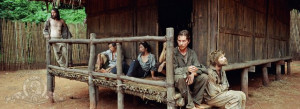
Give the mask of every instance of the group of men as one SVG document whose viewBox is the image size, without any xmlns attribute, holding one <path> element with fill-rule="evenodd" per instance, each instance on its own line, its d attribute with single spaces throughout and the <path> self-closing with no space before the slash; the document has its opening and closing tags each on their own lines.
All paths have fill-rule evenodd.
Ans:
<svg viewBox="0 0 300 109">
<path fill-rule="evenodd" d="M 246 96 L 243 92 L 239 91 L 228 90 L 229 86 L 225 71 L 221 68 L 228 64 L 227 60 L 223 51 L 219 50 L 214 51 L 210 53 L 209 58 L 209 64 L 208 68 L 198 62 L 197 55 L 194 50 L 187 47 L 190 42 L 190 36 L 188 30 L 183 30 L 178 33 L 177 39 L 178 47 L 174 48 L 174 73 L 175 87 L 181 94 L 184 97 L 186 105 L 185 107 L 189 109 L 196 109 L 200 108 L 201 103 L 205 102 L 210 105 L 227 109 L 245 109 Z M 137 59 L 133 61 L 129 67 L 129 70 L 123 63 L 123 69 L 126 69 L 126 75 L 130 76 L 139 77 L 146 77 L 148 74 L 152 76 L 153 80 L 158 78 L 153 75 L 156 68 L 154 55 L 149 52 L 151 52 L 150 47 L 146 42 L 140 42 L 139 47 L 140 53 Z M 60 18 L 58 9 L 52 9 L 51 16 L 45 24 L 44 34 L 46 38 L 56 39 L 60 39 L 67 36 L 67 37 L 71 35 L 64 20 Z M 109 72 L 116 73 L 116 67 L 115 69 L 116 59 L 116 45 L 113 43 L 111 43 L 108 50 L 99 54 L 98 56 L 96 67 L 96 71 L 103 72 Z M 63 60 L 63 56 L 65 60 L 67 51 L 65 43 L 57 43 L 53 45 L 53 48 L 55 56 L 58 63 L 61 67 L 66 66 L 66 62 Z M 166 62 L 160 59 L 161 64 L 165 66 Z M 101 69 L 103 68 L 102 64 L 106 66 L 106 69 Z M 159 70 L 164 69 L 160 66 Z M 108 60 L 103 60 L 108 58 Z M 136 73 L 141 72 L 143 73 Z"/>
</svg>

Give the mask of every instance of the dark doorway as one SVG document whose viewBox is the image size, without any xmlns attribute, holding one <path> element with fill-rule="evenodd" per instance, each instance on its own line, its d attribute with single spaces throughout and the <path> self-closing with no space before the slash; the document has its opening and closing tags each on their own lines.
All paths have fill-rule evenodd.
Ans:
<svg viewBox="0 0 300 109">
<path fill-rule="evenodd" d="M 192 0 L 158 0 L 158 15 L 159 31 L 159 35 L 165 35 L 166 33 L 166 28 L 169 27 L 173 27 L 174 29 L 174 41 L 175 41 L 174 45 L 176 48 L 177 44 L 177 38 L 176 38 L 179 32 L 180 31 L 184 29 L 188 30 L 190 32 L 191 40 L 189 47 L 192 48 L 192 32 L 191 19 L 193 6 L 192 4 Z"/>
</svg>

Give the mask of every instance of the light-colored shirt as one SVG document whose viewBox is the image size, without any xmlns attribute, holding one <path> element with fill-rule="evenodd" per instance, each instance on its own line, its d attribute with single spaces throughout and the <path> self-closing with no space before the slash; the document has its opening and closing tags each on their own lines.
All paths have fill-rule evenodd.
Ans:
<svg viewBox="0 0 300 109">
<path fill-rule="evenodd" d="M 216 67 L 210 66 L 210 68 L 208 70 L 208 82 L 206 90 L 206 93 L 204 95 L 205 98 L 209 100 L 210 99 L 228 90 L 229 86 L 228 80 L 227 79 L 226 74 L 224 70 L 221 70 L 220 75 L 220 77 L 218 74 L 215 68 Z"/>
<path fill-rule="evenodd" d="M 156 70 L 155 63 L 156 65 L 155 56 L 153 54 L 149 53 L 147 62 L 144 63 L 142 60 L 141 55 L 142 55 L 141 52 L 138 56 L 138 58 L 137 58 L 139 62 L 142 69 L 147 72 L 150 71 L 156 71 Z"/>
<path fill-rule="evenodd" d="M 108 66 L 111 67 L 112 67 L 116 66 L 117 62 L 117 53 L 115 53 L 114 57 L 113 54 L 111 51 L 112 50 L 107 50 L 100 53 L 103 54 L 107 56 L 108 56 L 109 62 Z M 122 61 L 124 57 L 122 55 Z"/>
</svg>

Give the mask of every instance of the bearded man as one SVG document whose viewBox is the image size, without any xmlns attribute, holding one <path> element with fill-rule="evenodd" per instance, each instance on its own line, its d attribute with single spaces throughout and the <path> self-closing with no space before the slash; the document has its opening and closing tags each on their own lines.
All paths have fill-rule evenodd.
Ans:
<svg viewBox="0 0 300 109">
<path fill-rule="evenodd" d="M 45 23 L 44 31 L 43 32 L 45 38 L 50 39 L 63 39 L 61 38 L 67 39 L 72 37 L 72 36 L 64 20 L 60 18 L 60 15 L 58 9 L 54 8 L 51 11 L 51 18 L 48 19 Z M 60 67 L 67 67 L 66 63 L 67 53 L 66 44 L 64 43 L 56 43 L 52 44 L 55 57 L 56 57 L 56 61 L 57 61 Z M 72 52 L 70 48 L 69 51 L 70 49 L 69 54 L 70 60 L 68 60 L 70 65 L 71 63 L 72 65 L 72 54 L 71 54 Z M 73 47 L 69 47 L 71 48 Z"/>
<path fill-rule="evenodd" d="M 238 91 L 228 90 L 229 86 L 229 85 L 225 72 L 222 68 L 224 66 L 228 64 L 226 57 L 224 52 L 220 50 L 217 50 L 210 53 L 209 58 L 209 65 L 210 65 L 208 69 L 208 83 L 206 88 L 206 92 L 204 95 L 205 101 L 210 105 L 227 109 L 245 109 L 246 96 L 242 91 Z"/>
</svg>

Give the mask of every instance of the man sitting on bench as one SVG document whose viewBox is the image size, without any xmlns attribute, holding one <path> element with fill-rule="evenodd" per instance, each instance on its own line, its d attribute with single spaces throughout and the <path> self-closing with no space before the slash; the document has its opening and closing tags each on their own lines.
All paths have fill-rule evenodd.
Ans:
<svg viewBox="0 0 300 109">
<path fill-rule="evenodd" d="M 109 50 L 107 50 L 98 54 L 97 56 L 96 67 L 96 71 L 102 73 L 111 73 L 109 72 L 116 74 L 117 72 L 116 66 L 117 60 L 117 52 L 116 43 L 110 43 L 108 44 Z M 123 55 L 122 57 L 122 63 L 123 73 L 127 73 L 128 65 L 123 61 L 124 57 Z"/>
<path fill-rule="evenodd" d="M 206 102 L 210 105 L 227 109 L 245 109 L 246 96 L 245 95 L 242 91 L 237 91 L 229 90 L 228 92 L 229 84 L 226 75 L 226 74 L 224 70 L 222 70 L 222 66 L 224 66 L 228 64 L 227 60 L 223 51 L 219 50 L 217 50 L 210 53 L 209 60 L 209 64 L 210 66 L 208 70 L 208 83 L 206 88 L 206 92 L 204 95 Z"/>
<path fill-rule="evenodd" d="M 197 59 L 197 55 L 194 50 L 193 50 L 187 47 L 190 42 L 190 36 L 188 31 L 187 30 L 183 30 L 179 32 L 177 39 L 178 47 L 174 48 L 174 71 L 175 76 L 174 78 L 175 82 L 175 86 L 179 91 L 185 100 L 186 104 L 186 108 L 191 109 L 195 109 L 199 108 L 203 98 L 203 96 L 207 82 L 208 76 L 207 78 L 207 74 L 204 73 L 206 70 L 205 66 L 201 65 Z"/>
</svg>

